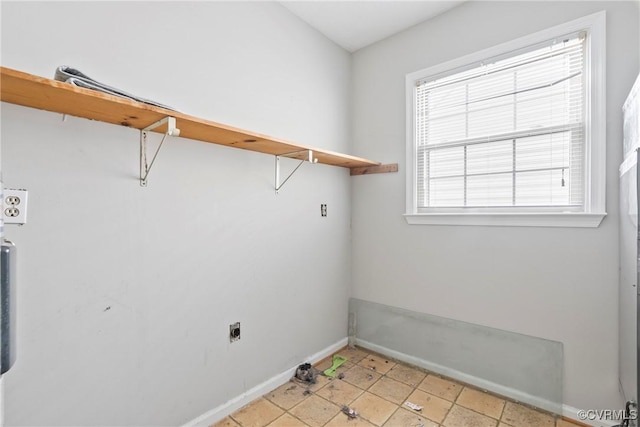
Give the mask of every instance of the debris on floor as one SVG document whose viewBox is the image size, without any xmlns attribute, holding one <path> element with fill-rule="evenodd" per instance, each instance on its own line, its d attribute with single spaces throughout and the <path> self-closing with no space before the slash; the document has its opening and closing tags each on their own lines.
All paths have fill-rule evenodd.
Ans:
<svg viewBox="0 0 640 427">
<path fill-rule="evenodd" d="M 416 411 L 420 411 L 424 408 L 422 406 L 415 404 L 411 402 L 407 401 L 406 403 L 405 401 L 405 405 L 412 409 Z"/>
<path fill-rule="evenodd" d="M 375 365 L 371 364 L 368 364 L 367 366 L 370 370 L 374 370 L 375 372 L 376 368 Z M 368 360 L 371 362 L 375 362 L 375 359 L 371 358 Z"/>
<path fill-rule="evenodd" d="M 355 364 L 348 364 L 350 370 L 345 370 L 344 364 L 333 379 L 320 376 L 322 372 L 316 368 L 317 384 L 312 384 L 292 375 L 291 382 L 284 385 L 263 396 L 269 402 L 268 407 L 286 405 L 290 408 L 280 420 L 290 420 L 295 423 L 292 418 L 309 421 L 315 425 L 322 424 L 315 418 L 321 413 L 326 413 L 329 408 L 333 413 L 326 415 L 333 420 L 330 425 L 338 424 L 342 427 L 356 427 L 360 425 L 369 425 L 369 415 L 376 418 L 387 413 L 398 414 L 385 418 L 387 424 L 405 427 L 427 427 L 435 424 L 427 418 L 432 412 L 427 405 L 429 397 L 422 401 L 418 397 L 424 393 L 419 387 L 419 381 L 414 381 L 409 390 L 402 386 L 404 399 L 384 404 L 384 407 L 378 408 L 375 401 L 380 402 L 368 389 L 373 383 L 377 381 L 376 392 L 390 397 L 398 396 L 397 382 L 398 370 L 389 370 L 383 373 L 381 368 L 377 373 L 367 368 L 369 357 L 364 357 Z M 260 398 L 252 403 L 250 412 L 243 406 L 218 425 L 239 425 L 240 421 L 255 420 L 263 425 L 273 421 L 271 410 L 263 412 L 265 401 Z M 462 388 L 457 395 L 471 392 L 477 393 L 476 389 L 469 386 L 461 386 L 451 378 L 438 376 L 447 389 Z M 543 419 L 546 424 L 553 426 L 555 422 L 546 412 L 539 412 L 532 408 L 530 416 L 539 420 L 530 426 L 540 426 Z M 450 421 L 460 415 L 450 411 L 466 411 L 460 403 L 447 402 L 449 408 L 446 425 L 453 425 Z M 487 425 L 507 425 L 501 419 L 508 411 L 499 411 L 491 421 L 484 419 Z M 501 407 L 518 403 L 503 397 L 495 396 Z M 362 406 L 367 400 L 353 400 L 352 396 L 363 396 L 363 393 L 371 394 L 369 399 L 370 407 Z M 419 366 L 399 364 L 399 369 L 421 371 Z M 455 423 L 456 427 L 469 426 L 473 423 L 468 419 Z M 300 365 L 301 371 L 308 371 L 313 368 L 308 364 Z M 326 359 L 321 363 L 323 368 L 330 364 L 331 359 Z M 559 422 L 566 426 L 578 427 L 578 424 Z M 350 384 L 338 380 L 341 373 Z M 300 372 L 303 379 L 308 379 L 308 373 Z M 381 357 L 377 366 L 385 367 Z M 408 399 L 413 399 L 426 405 L 420 405 Z M 391 359 L 387 367 L 395 364 Z M 427 371 L 424 375 L 437 375 Z M 255 410 L 256 418 L 250 415 Z M 355 357 L 348 362 L 356 361 Z M 296 404 L 305 401 L 304 405 Z M 368 414 L 369 409 L 373 414 Z"/>
<path fill-rule="evenodd" d="M 337 378 L 341 380 L 344 379 L 345 376 L 344 373 L 339 373 L 341 374 L 338 374 Z"/>
<path fill-rule="evenodd" d="M 350 408 L 346 405 L 342 407 L 342 412 L 352 419 L 357 417 L 358 415 L 355 409 Z"/>
<path fill-rule="evenodd" d="M 339 355 L 335 354 L 332 359 L 332 366 L 324 371 L 324 375 L 333 378 L 336 376 L 336 371 L 341 365 L 345 363 L 348 359 Z"/>
<path fill-rule="evenodd" d="M 316 383 L 317 371 L 316 369 L 312 367 L 310 363 L 305 363 L 298 366 L 296 370 L 295 378 L 306 383 L 314 384 Z"/>
</svg>

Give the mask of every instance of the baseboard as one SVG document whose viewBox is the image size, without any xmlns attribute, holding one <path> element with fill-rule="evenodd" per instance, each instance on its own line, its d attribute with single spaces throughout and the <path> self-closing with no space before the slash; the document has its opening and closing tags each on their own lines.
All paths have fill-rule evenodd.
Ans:
<svg viewBox="0 0 640 427">
<path fill-rule="evenodd" d="M 269 392 L 290 380 L 294 375 L 298 365 L 296 365 L 256 386 L 238 396 L 184 424 L 182 427 L 206 427 L 219 421 L 254 400 Z M 314 364 L 327 357 L 346 346 L 348 341 L 346 337 L 303 360 Z"/>
<path fill-rule="evenodd" d="M 613 427 L 620 424 L 621 421 L 597 420 L 581 420 L 578 414 L 582 410 L 566 405 L 562 405 L 562 415 L 565 417 L 583 424 L 595 427 Z"/>
</svg>

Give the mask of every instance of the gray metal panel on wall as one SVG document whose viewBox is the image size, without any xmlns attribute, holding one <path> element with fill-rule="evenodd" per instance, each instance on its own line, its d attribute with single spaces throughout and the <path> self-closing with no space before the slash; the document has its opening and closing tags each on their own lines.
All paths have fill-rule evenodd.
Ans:
<svg viewBox="0 0 640 427">
<path fill-rule="evenodd" d="M 562 412 L 563 343 L 488 327 L 352 298 L 350 302 L 350 312 L 356 317 L 356 336 L 358 344 L 419 365 L 430 370 L 452 377 L 557 413 Z"/>
<path fill-rule="evenodd" d="M 0 354 L 0 374 L 4 374 L 13 366 L 16 356 L 15 334 L 16 330 L 16 318 L 15 307 L 16 291 L 15 289 L 16 279 L 15 275 L 16 271 L 15 265 L 16 247 L 10 242 L 4 240 L 1 246 L 0 267 Z"/>
</svg>

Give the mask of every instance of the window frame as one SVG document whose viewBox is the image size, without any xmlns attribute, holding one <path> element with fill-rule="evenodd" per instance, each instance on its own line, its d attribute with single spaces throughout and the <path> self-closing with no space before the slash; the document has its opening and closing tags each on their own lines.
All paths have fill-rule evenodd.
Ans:
<svg viewBox="0 0 640 427">
<path fill-rule="evenodd" d="M 606 108 L 605 85 L 606 78 L 605 45 L 605 31 L 606 13 L 602 11 L 477 52 L 408 74 L 406 78 L 407 145 L 406 202 L 406 212 L 404 216 L 408 224 L 453 225 L 540 226 L 549 227 L 598 227 L 606 214 L 605 207 L 606 172 Z M 557 211 L 546 209 L 512 207 L 495 209 L 491 208 L 430 208 L 428 213 L 419 213 L 417 202 L 417 158 L 414 93 L 417 82 L 467 70 L 476 67 L 484 61 L 516 55 L 526 49 L 580 31 L 586 32 L 585 73 L 586 84 L 585 103 L 585 148 L 584 211 Z"/>
</svg>

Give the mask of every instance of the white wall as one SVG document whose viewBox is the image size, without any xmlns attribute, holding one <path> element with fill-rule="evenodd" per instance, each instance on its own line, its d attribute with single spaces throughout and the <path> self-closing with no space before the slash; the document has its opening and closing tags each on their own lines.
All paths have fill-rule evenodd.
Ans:
<svg viewBox="0 0 640 427">
<path fill-rule="evenodd" d="M 622 151 L 622 125 L 621 106 L 639 70 L 638 2 L 468 2 L 434 19 L 354 53 L 352 69 L 352 106 L 354 151 L 363 156 L 389 162 L 399 161 L 400 173 L 393 175 L 378 175 L 352 181 L 353 237 L 352 253 L 353 297 L 422 312 L 563 342 L 565 355 L 564 403 L 579 408 L 622 408 L 618 390 L 617 342 L 618 230 L 618 172 Z M 607 10 L 607 217 L 598 229 L 490 227 L 464 226 L 409 226 L 402 217 L 405 205 L 405 74 L 520 37 L 601 10 Z"/>
<path fill-rule="evenodd" d="M 181 139 L 166 142 L 150 175 L 148 189 L 138 186 L 138 131 L 72 117 L 63 122 L 60 115 L 2 103 L 2 168 L 5 186 L 30 190 L 28 225 L 6 227 L 6 236 L 19 246 L 18 360 L 6 377 L 6 425 L 179 425 L 221 404 L 345 337 L 350 270 L 350 189 L 347 169 L 305 164 L 276 197 L 273 190 L 274 160 L 271 156 Z M 275 3 L 168 2 L 2 3 L 2 66 L 51 77 L 57 65 L 70 64 L 99 80 L 205 118 L 308 145 L 348 152 L 350 56 Z M 229 323 L 242 322 L 242 340 L 229 345 Z M 328 203 L 328 217 L 320 218 L 320 203 Z"/>
</svg>

